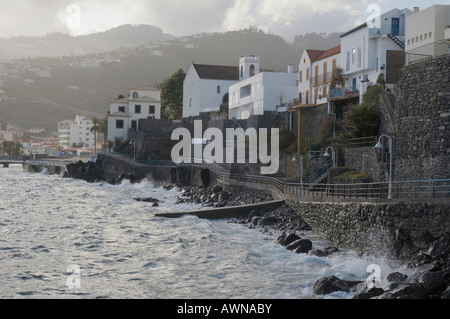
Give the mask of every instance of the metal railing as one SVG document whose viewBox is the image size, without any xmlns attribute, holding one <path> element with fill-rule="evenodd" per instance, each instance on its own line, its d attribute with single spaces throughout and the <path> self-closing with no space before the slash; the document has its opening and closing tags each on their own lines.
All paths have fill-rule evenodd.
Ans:
<svg viewBox="0 0 450 319">
<path fill-rule="evenodd" d="M 372 136 L 368 137 L 356 138 L 345 140 L 345 147 L 348 148 L 356 148 L 369 147 L 373 147 L 377 144 L 378 138 L 377 136 Z"/>
<path fill-rule="evenodd" d="M 428 180 L 402 181 L 367 183 L 327 184 L 315 184 L 311 187 L 313 178 L 308 182 L 307 178 L 303 184 L 287 182 L 275 177 L 260 175 L 232 174 L 217 164 L 213 162 L 200 159 L 191 159 L 178 165 L 171 161 L 142 161 L 143 164 L 152 165 L 164 165 L 170 163 L 175 166 L 190 165 L 202 166 L 211 170 L 221 179 L 225 182 L 241 184 L 256 184 L 262 189 L 275 189 L 280 193 L 286 195 L 297 195 L 313 197 L 320 197 L 342 199 L 387 199 L 390 193 L 392 199 L 423 199 L 450 198 L 450 179 Z M 123 154 L 111 153 L 110 154 L 129 159 L 134 161 L 134 159 Z M 327 164 L 322 167 L 323 170 L 322 175 L 327 171 L 323 168 L 328 165 L 327 169 L 333 164 L 331 159 Z M 317 176 L 320 177 L 318 172 Z"/>
<path fill-rule="evenodd" d="M 325 163 L 327 164 L 325 164 L 314 172 L 314 173 L 304 180 L 304 183 L 307 184 L 311 184 L 316 182 L 320 177 L 326 173 L 331 166 L 333 166 L 334 161 L 335 160 L 331 159 L 330 160 Z"/>
</svg>

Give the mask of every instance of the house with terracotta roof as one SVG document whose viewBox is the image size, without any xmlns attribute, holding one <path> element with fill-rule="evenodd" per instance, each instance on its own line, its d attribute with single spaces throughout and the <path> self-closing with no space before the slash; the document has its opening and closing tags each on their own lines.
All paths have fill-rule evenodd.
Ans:
<svg viewBox="0 0 450 319">
<path fill-rule="evenodd" d="M 108 140 L 113 141 L 117 138 L 121 138 L 125 141 L 128 137 L 128 131 L 132 129 L 137 132 L 139 131 L 139 120 L 144 119 L 161 119 L 161 90 L 155 88 L 150 86 L 145 86 L 137 88 L 133 88 L 129 90 L 129 96 L 119 99 L 110 102 L 110 110 L 108 116 Z"/>
<path fill-rule="evenodd" d="M 327 103 L 327 99 L 330 85 L 334 71 L 341 65 L 340 56 L 341 46 L 339 45 L 327 50 L 317 50 L 305 49 L 302 55 L 299 65 L 299 90 L 298 95 L 299 101 L 298 105 L 303 106 L 312 106 L 320 104 Z"/>
<path fill-rule="evenodd" d="M 202 113 L 219 111 L 222 105 L 228 105 L 229 93 L 229 87 L 239 81 L 239 68 L 235 66 L 208 65 L 192 63 L 186 75 L 183 85 L 183 118 L 194 116 L 198 116 Z"/>
</svg>

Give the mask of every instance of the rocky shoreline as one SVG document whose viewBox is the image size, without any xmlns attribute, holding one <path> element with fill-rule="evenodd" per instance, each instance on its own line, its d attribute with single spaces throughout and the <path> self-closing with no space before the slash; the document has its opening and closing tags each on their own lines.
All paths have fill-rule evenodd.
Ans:
<svg viewBox="0 0 450 319">
<path fill-rule="evenodd" d="M 413 256 L 409 260 L 409 265 L 413 270 L 417 270 L 416 275 L 410 277 L 397 271 L 386 276 L 389 283 L 389 289 L 382 289 L 379 282 L 366 280 L 362 281 L 352 281 L 341 279 L 336 276 L 329 276 L 318 280 L 313 287 L 313 292 L 317 295 L 326 295 L 337 291 L 341 291 L 352 294 L 354 299 L 450 299 L 450 234 L 448 233 L 436 239 L 429 234 L 423 240 Z M 312 230 L 294 210 L 285 204 L 273 210 L 265 211 L 252 210 L 247 216 L 228 221 L 240 224 L 246 227 L 264 232 L 270 232 L 275 231 L 282 234 L 276 239 L 278 243 L 294 253 L 314 255 L 320 257 L 324 257 L 339 251 L 338 247 L 332 246 L 321 249 L 314 248 L 314 243 L 310 240 L 302 237 L 301 231 L 307 231 Z M 207 207 L 219 207 L 244 205 L 273 200 L 272 196 L 263 192 L 243 192 L 233 193 L 225 190 L 218 186 L 208 188 L 195 186 L 181 187 L 181 195 L 177 199 L 177 203 L 199 203 Z M 408 238 L 400 238 L 404 243 Z"/>
<path fill-rule="evenodd" d="M 342 291 L 353 294 L 354 299 L 450 299 L 450 232 L 435 239 L 431 234 L 424 234 L 419 243 L 410 239 L 400 231 L 396 235 L 397 242 L 401 244 L 403 253 L 411 257 L 407 261 L 412 269 L 417 270 L 417 275 L 410 278 L 403 274 L 397 273 L 390 274 L 387 278 L 389 282 L 389 289 L 384 290 L 377 285 L 366 281 L 350 281 L 331 276 L 318 280 L 314 286 L 313 292 L 318 295 L 325 295 L 337 291 Z M 267 211 L 251 211 L 248 216 L 235 220 L 229 220 L 263 232 L 277 231 L 282 233 L 277 240 L 279 244 L 296 253 L 303 253 L 323 257 L 339 251 L 339 248 L 331 246 L 324 249 L 315 249 L 310 239 L 301 238 L 298 232 L 312 230 L 294 210 L 285 204 L 273 210 Z M 179 186 L 182 195 L 177 197 L 177 203 L 196 203 L 206 207 L 215 207 L 238 206 L 274 200 L 268 192 L 230 192 L 219 186 L 212 187 L 165 185 L 163 186 L 168 189 Z M 138 182 L 142 180 L 130 175 L 123 174 L 113 180 L 105 180 L 97 165 L 93 163 L 78 163 L 68 167 L 72 177 L 79 178 L 92 182 L 102 180 L 112 184 L 118 184 L 124 179 L 128 179 L 132 182 Z M 151 198 L 135 198 L 135 200 L 150 202 L 153 206 L 158 206 L 158 200 Z M 404 247 L 409 247 L 406 252 Z M 406 261 L 403 255 L 402 261 Z"/>
</svg>

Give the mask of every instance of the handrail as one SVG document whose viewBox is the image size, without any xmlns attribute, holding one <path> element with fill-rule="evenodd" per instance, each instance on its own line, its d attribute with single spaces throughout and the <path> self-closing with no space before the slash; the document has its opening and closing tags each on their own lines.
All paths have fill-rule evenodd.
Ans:
<svg viewBox="0 0 450 319">
<path fill-rule="evenodd" d="M 197 159 L 197 163 L 191 163 L 192 159 L 181 164 L 172 163 L 177 166 L 184 165 L 197 165 L 204 166 L 212 170 L 216 173 L 217 177 L 229 181 L 233 180 L 243 183 L 260 183 L 263 188 L 275 187 L 279 191 L 284 194 L 302 195 L 309 196 L 318 196 L 330 198 L 357 199 L 383 199 L 388 198 L 389 182 L 356 183 L 338 184 L 316 184 L 312 189 L 306 181 L 302 184 L 298 183 L 288 183 L 275 177 L 262 175 L 233 174 L 227 171 L 217 164 L 213 162 L 202 159 Z M 391 184 L 392 194 L 394 199 L 413 199 L 436 198 L 450 198 L 450 179 L 438 179 L 436 180 L 393 181 Z M 325 167 L 329 168 L 332 164 L 332 159 L 322 166 L 322 171 L 325 172 Z M 119 154 L 122 157 L 135 160 L 123 154 Z"/>
<path fill-rule="evenodd" d="M 393 123 L 394 123 L 395 119 L 394 114 L 394 109 L 392 105 L 388 95 L 387 94 L 385 86 L 383 86 L 381 92 L 382 94 L 382 98 L 384 102 L 388 109 L 389 114 Z"/>
<path fill-rule="evenodd" d="M 308 184 L 313 183 L 329 169 L 333 164 L 333 159 L 330 159 L 327 163 L 318 169 L 310 176 L 303 182 L 306 184 Z"/>
</svg>

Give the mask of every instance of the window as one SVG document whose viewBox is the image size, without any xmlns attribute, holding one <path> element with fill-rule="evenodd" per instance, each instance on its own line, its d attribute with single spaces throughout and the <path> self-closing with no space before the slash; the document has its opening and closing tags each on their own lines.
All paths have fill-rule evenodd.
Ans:
<svg viewBox="0 0 450 319">
<path fill-rule="evenodd" d="M 432 38 L 432 32 L 429 32 L 428 37 L 431 38 Z"/>
<path fill-rule="evenodd" d="M 141 105 L 135 105 L 135 114 L 141 114 Z"/>
<path fill-rule="evenodd" d="M 221 85 L 217 86 L 217 94 L 221 94 L 221 87 L 220 86 Z"/>
<path fill-rule="evenodd" d="M 352 64 L 355 64 L 356 60 L 356 49 L 355 47 L 352 51 Z"/>
<path fill-rule="evenodd" d="M 332 71 L 334 74 L 335 69 L 336 71 L 337 65 L 337 61 L 338 60 L 334 59 L 332 61 Z"/>
<path fill-rule="evenodd" d="M 119 106 L 118 110 L 120 111 L 118 112 L 122 112 L 125 113 L 125 106 Z"/>
<path fill-rule="evenodd" d="M 409 38 L 407 41 L 407 45 L 408 45 L 412 44 L 409 42 L 411 42 Z"/>
<path fill-rule="evenodd" d="M 350 51 L 347 52 L 346 61 L 346 71 L 349 71 L 350 69 Z"/>
<path fill-rule="evenodd" d="M 302 83 L 303 75 L 302 70 L 300 70 L 299 73 L 299 82 Z"/>
<path fill-rule="evenodd" d="M 310 68 L 307 68 L 306 71 L 306 81 L 309 81 L 310 77 Z"/>
<path fill-rule="evenodd" d="M 149 108 L 149 114 L 155 114 L 155 106 L 154 105 L 150 105 Z"/>
<path fill-rule="evenodd" d="M 357 51 L 357 67 L 360 68 L 362 63 L 362 50 L 360 46 Z"/>
<path fill-rule="evenodd" d="M 250 77 L 254 76 L 255 74 L 255 67 L 252 63 L 252 65 L 250 65 L 249 73 Z"/>
<path fill-rule="evenodd" d="M 124 120 L 116 120 L 116 128 L 119 129 L 123 129 L 124 127 Z"/>
<path fill-rule="evenodd" d="M 427 33 L 424 34 L 424 38 L 426 41 L 427 37 Z M 409 40 L 408 39 L 408 41 L 409 41 Z M 409 44 L 409 43 L 408 42 L 408 44 Z"/>
<path fill-rule="evenodd" d="M 327 91 L 328 87 L 329 86 L 325 85 L 323 87 L 322 93 L 322 97 L 325 98 L 327 97 Z"/>
<path fill-rule="evenodd" d="M 323 65 L 323 80 L 324 82 L 328 80 L 327 77 L 327 71 L 328 73 L 327 66 L 327 62 L 324 62 Z"/>
<path fill-rule="evenodd" d="M 192 107 L 192 97 L 189 102 L 189 106 Z"/>
<path fill-rule="evenodd" d="M 132 97 L 134 99 L 135 99 L 139 98 L 139 94 L 137 92 L 133 92 Z"/>
<path fill-rule="evenodd" d="M 420 41 L 423 41 L 423 35 L 420 35 Z"/>
<path fill-rule="evenodd" d="M 244 68 L 245 67 L 241 66 L 241 71 L 240 69 L 241 77 L 242 79 L 243 76 Z"/>
</svg>

